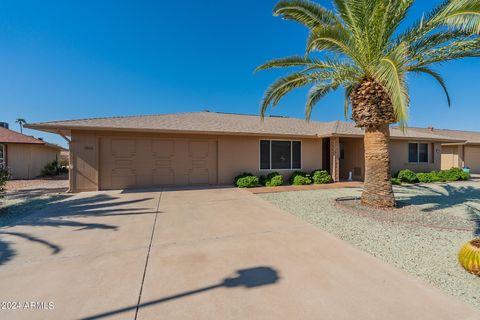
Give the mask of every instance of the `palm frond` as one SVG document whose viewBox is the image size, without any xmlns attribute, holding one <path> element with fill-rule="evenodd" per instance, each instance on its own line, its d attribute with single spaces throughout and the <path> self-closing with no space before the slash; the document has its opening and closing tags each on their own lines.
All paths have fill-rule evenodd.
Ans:
<svg viewBox="0 0 480 320">
<path fill-rule="evenodd" d="M 275 107 L 282 98 L 288 93 L 295 89 L 320 80 L 324 80 L 328 76 L 324 73 L 320 72 L 304 73 L 306 72 L 297 72 L 280 78 L 271 85 L 266 91 L 263 98 L 261 105 L 261 116 L 263 117 L 267 110 L 269 106 Z"/>
<path fill-rule="evenodd" d="M 321 82 L 313 86 L 309 91 L 307 98 L 305 109 L 305 117 L 307 121 L 309 121 L 311 117 L 311 113 L 312 111 L 314 106 L 326 95 L 330 92 L 337 89 L 338 88 L 338 84 L 334 83 L 325 83 Z"/>
<path fill-rule="evenodd" d="M 276 59 L 271 60 L 259 66 L 255 69 L 255 72 L 273 68 L 283 68 L 303 66 L 309 66 L 313 64 L 314 62 L 309 57 L 301 56 L 290 56 L 292 57 L 288 57 Z"/>
<path fill-rule="evenodd" d="M 352 40 L 348 32 L 342 28 L 332 27 L 323 27 L 321 28 L 317 28 L 310 32 L 307 42 L 306 50 L 308 54 L 314 51 L 325 51 L 334 53 L 342 55 L 346 58 L 356 60 L 360 63 L 359 59 L 353 49 Z"/>
<path fill-rule="evenodd" d="M 480 1 L 474 0 L 456 0 L 454 1 L 450 1 L 440 13 L 432 19 L 432 24 L 444 24 L 456 29 L 459 29 L 463 31 L 476 34 L 480 34 Z"/>
<path fill-rule="evenodd" d="M 381 60 L 376 71 L 376 77 L 385 87 L 389 95 L 392 102 L 396 117 L 401 128 L 405 128 L 408 120 L 408 115 L 409 97 L 406 79 L 405 61 L 407 58 L 407 47 L 405 46 L 399 46 L 387 56 Z"/>
<path fill-rule="evenodd" d="M 312 1 L 298 0 L 282 0 L 274 7 L 274 15 L 281 16 L 285 19 L 296 21 L 311 29 L 323 25 L 333 25 L 340 24 L 335 14 L 331 11 Z"/>
<path fill-rule="evenodd" d="M 474 38 L 472 39 L 458 40 L 450 43 L 444 46 L 432 49 L 422 53 L 420 57 L 417 58 L 418 62 L 411 67 L 417 67 L 424 66 L 436 63 L 443 63 L 449 61 L 463 58 L 474 57 L 480 57 L 480 38 Z"/>
<path fill-rule="evenodd" d="M 334 5 L 339 16 L 344 24 L 355 34 L 360 34 L 360 32 L 359 27 L 355 24 L 355 20 L 349 6 L 349 0 L 333 0 Z"/>
<path fill-rule="evenodd" d="M 427 51 L 437 48 L 441 46 L 446 45 L 458 40 L 463 40 L 470 37 L 470 34 L 460 30 L 455 30 L 451 31 L 440 31 L 436 33 L 432 33 L 415 41 L 408 44 L 410 53 L 413 58 L 417 58 Z"/>
<path fill-rule="evenodd" d="M 344 85 L 345 89 L 344 98 L 344 116 L 346 121 L 348 117 L 349 107 L 351 104 L 351 102 L 350 97 L 353 92 L 358 84 L 359 83 L 352 82 Z"/>
<path fill-rule="evenodd" d="M 410 71 L 420 73 L 424 73 L 429 75 L 433 77 L 440 85 L 444 91 L 447 99 L 448 105 L 450 108 L 451 104 L 451 99 L 445 82 L 442 76 L 437 72 L 427 67 L 417 67 L 417 68 L 409 70 Z"/>
</svg>

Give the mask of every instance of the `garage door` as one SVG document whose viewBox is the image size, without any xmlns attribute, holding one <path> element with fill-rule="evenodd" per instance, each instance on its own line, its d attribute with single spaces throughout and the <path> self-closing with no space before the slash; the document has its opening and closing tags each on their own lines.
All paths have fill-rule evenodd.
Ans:
<svg viewBox="0 0 480 320">
<path fill-rule="evenodd" d="M 216 184 L 216 142 L 212 140 L 142 138 L 119 137 L 101 137 L 100 142 L 100 189 L 116 189 L 137 187 L 166 186 L 211 185 Z"/>
<path fill-rule="evenodd" d="M 480 173 L 480 146 L 466 146 L 465 149 L 465 166 L 471 167 L 470 168 L 472 173 Z"/>
</svg>

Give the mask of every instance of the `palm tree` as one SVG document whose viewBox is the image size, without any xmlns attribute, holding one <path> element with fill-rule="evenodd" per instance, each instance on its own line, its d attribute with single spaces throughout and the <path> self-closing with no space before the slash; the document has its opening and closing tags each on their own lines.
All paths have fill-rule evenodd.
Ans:
<svg viewBox="0 0 480 320">
<path fill-rule="evenodd" d="M 23 125 L 27 123 L 25 119 L 21 118 L 17 118 L 15 122 L 19 124 L 21 132 L 22 134 L 23 132 Z"/>
<path fill-rule="evenodd" d="M 480 57 L 480 0 L 451 0 L 442 3 L 409 28 L 401 32 L 399 28 L 414 0 L 332 0 L 336 11 L 332 11 L 312 1 L 296 0 L 282 0 L 274 7 L 274 15 L 303 24 L 309 31 L 305 55 L 276 59 L 259 66 L 257 70 L 291 67 L 302 68 L 277 80 L 266 90 L 261 106 L 262 119 L 269 106 L 276 106 L 285 94 L 296 88 L 310 86 L 305 108 L 305 117 L 309 121 L 313 106 L 328 93 L 342 87 L 345 91 L 345 117 L 351 112 L 352 118 L 358 127 L 364 128 L 365 166 L 365 181 L 362 196 L 362 204 L 377 207 L 391 207 L 396 204 L 390 180 L 389 125 L 397 122 L 404 130 L 408 121 L 409 93 L 406 76 L 410 73 L 426 74 L 434 78 L 445 91 L 449 106 L 450 99 L 444 79 L 431 67 L 449 61 L 469 57 Z"/>
</svg>

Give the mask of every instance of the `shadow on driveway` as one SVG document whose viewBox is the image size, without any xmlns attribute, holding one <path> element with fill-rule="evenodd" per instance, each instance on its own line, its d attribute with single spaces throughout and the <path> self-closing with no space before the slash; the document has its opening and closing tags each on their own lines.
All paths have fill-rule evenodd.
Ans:
<svg viewBox="0 0 480 320">
<path fill-rule="evenodd" d="M 2 237 L 3 235 L 21 238 L 48 247 L 53 255 L 57 254 L 62 251 L 62 247 L 58 244 L 54 244 L 28 233 L 8 231 L 12 227 L 22 226 L 63 228 L 65 227 L 72 228 L 72 231 L 77 231 L 97 229 L 116 231 L 119 226 L 102 223 L 92 223 L 76 221 L 72 218 L 78 218 L 110 216 L 146 214 L 153 214 L 156 212 L 149 212 L 150 208 L 137 207 L 133 208 L 120 208 L 129 204 L 141 203 L 154 198 L 148 197 L 137 199 L 118 201 L 113 201 L 120 198 L 107 194 L 98 194 L 91 197 L 68 199 L 69 195 L 61 195 L 43 199 L 38 199 L 24 202 L 18 205 L 14 205 L 6 209 L 0 210 L 0 266 L 5 264 L 12 260 L 18 253 L 12 248 L 12 243 L 7 241 Z M 36 201 L 41 202 L 42 210 L 35 209 Z"/>
<path fill-rule="evenodd" d="M 99 319 L 109 317 L 133 310 L 136 310 L 135 320 L 136 320 L 139 309 L 154 305 L 168 302 L 172 300 L 179 299 L 223 287 L 226 288 L 233 288 L 243 287 L 249 289 L 274 284 L 281 279 L 279 276 L 277 271 L 270 267 L 260 266 L 251 268 L 238 270 L 236 272 L 236 276 L 223 279 L 221 282 L 208 286 L 181 293 L 142 303 L 139 302 L 138 304 L 119 309 L 114 310 L 84 318 L 81 320 L 88 320 Z"/>
</svg>

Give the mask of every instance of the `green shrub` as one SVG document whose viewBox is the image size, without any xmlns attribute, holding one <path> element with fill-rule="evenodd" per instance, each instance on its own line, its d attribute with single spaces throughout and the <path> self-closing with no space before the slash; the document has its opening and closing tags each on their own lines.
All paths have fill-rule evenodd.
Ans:
<svg viewBox="0 0 480 320">
<path fill-rule="evenodd" d="M 398 174 L 398 178 L 401 182 L 410 183 L 414 183 L 418 182 L 418 179 L 416 173 L 408 169 L 403 169 L 405 170 L 400 170 Z"/>
<path fill-rule="evenodd" d="M 266 183 L 264 184 L 268 187 L 279 186 L 283 185 L 283 176 L 281 175 L 277 172 L 272 172 L 268 174 L 266 178 Z"/>
<path fill-rule="evenodd" d="M 300 171 L 294 171 L 289 180 L 289 183 L 293 185 L 302 185 L 311 184 L 312 182 L 310 175 L 304 172 Z"/>
<path fill-rule="evenodd" d="M 259 185 L 259 178 L 250 173 L 244 173 L 234 178 L 234 185 L 239 188 L 246 188 L 255 187 Z"/>
<path fill-rule="evenodd" d="M 435 181 L 434 178 L 436 179 L 436 174 L 434 173 L 417 173 L 417 178 L 419 182 L 424 183 L 430 183 Z"/>
<path fill-rule="evenodd" d="M 312 179 L 314 184 L 324 184 L 333 182 L 333 180 L 332 178 L 326 170 L 316 169 L 318 170 L 314 170 L 311 174 Z"/>
<path fill-rule="evenodd" d="M 438 182 L 442 181 L 441 178 L 440 174 L 439 176 L 439 171 L 432 171 L 431 170 L 430 175 L 432 181 L 430 182 Z"/>
<path fill-rule="evenodd" d="M 444 182 L 461 181 L 470 179 L 470 174 L 466 172 L 459 168 L 452 168 L 448 170 L 432 171 L 430 174 L 432 178 L 432 182 Z"/>
<path fill-rule="evenodd" d="M 447 176 L 450 180 L 451 181 L 460 181 L 469 180 L 470 178 L 470 174 L 466 172 L 462 171 L 464 170 L 460 168 L 452 168 L 448 170 L 447 171 Z"/>
<path fill-rule="evenodd" d="M 47 163 L 42 170 L 41 173 L 42 176 L 51 176 L 58 175 L 59 173 L 59 169 L 58 162 L 55 160 L 50 163 Z"/>
<path fill-rule="evenodd" d="M 308 185 L 312 183 L 312 180 L 308 177 L 303 176 L 299 175 L 295 176 L 292 182 L 292 185 Z"/>
<path fill-rule="evenodd" d="M 453 168 L 448 170 L 432 171 L 429 173 L 418 173 L 417 176 L 418 181 L 422 183 L 443 182 L 447 182 L 467 180 L 470 178 L 470 174 L 458 168 Z"/>
<path fill-rule="evenodd" d="M 11 177 L 9 170 L 6 168 L 1 168 L 0 171 L 0 198 L 5 190 L 5 188 L 7 181 L 9 181 Z"/>
<path fill-rule="evenodd" d="M 400 180 L 398 178 L 392 177 L 391 180 L 392 185 L 400 185 L 402 184 Z"/>
</svg>

